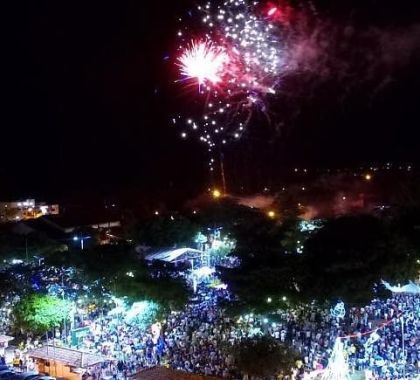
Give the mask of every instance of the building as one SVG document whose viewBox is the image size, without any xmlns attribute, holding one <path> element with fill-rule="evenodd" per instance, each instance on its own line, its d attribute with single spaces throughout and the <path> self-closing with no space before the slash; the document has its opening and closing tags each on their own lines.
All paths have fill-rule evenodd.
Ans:
<svg viewBox="0 0 420 380">
<path fill-rule="evenodd" d="M 206 376 L 202 375 L 187 373 L 182 371 L 178 371 L 170 369 L 163 367 L 154 367 L 139 372 L 132 376 L 131 379 L 148 380 L 222 380 L 219 378 Z"/>
<path fill-rule="evenodd" d="M 122 233 L 121 223 L 117 218 L 108 219 L 100 215 L 73 215 L 62 214 L 58 215 L 46 215 L 39 218 L 0 224 L 3 231 L 20 236 L 28 236 L 32 234 L 46 238 L 68 247 L 70 244 L 76 246 L 89 245 L 88 240 L 104 245 L 123 240 Z"/>
<path fill-rule="evenodd" d="M 59 215 L 59 204 L 53 204 L 49 205 L 43 202 L 38 203 L 33 199 L 27 199 L 25 200 L 6 202 L 0 202 L 0 223 L 4 223 L 16 221 L 35 219 L 47 215 Z"/>
<path fill-rule="evenodd" d="M 63 377 L 70 380 L 82 380 L 82 374 L 88 369 L 107 361 L 105 357 L 86 352 L 62 347 L 58 347 L 50 345 L 46 345 L 29 351 L 27 354 L 28 357 L 34 359 L 37 367 L 37 372 L 46 373 L 51 376 L 58 377 Z"/>
<path fill-rule="evenodd" d="M 92 213 L 91 215 L 82 214 L 78 215 L 73 215 L 47 216 L 41 219 L 52 227 L 56 229 L 61 231 L 66 234 L 73 234 L 78 232 L 78 230 L 85 228 L 96 230 L 101 230 L 106 229 L 108 230 L 121 227 L 121 223 L 119 219 L 115 217 L 109 217 L 100 215 L 96 215 Z"/>
</svg>

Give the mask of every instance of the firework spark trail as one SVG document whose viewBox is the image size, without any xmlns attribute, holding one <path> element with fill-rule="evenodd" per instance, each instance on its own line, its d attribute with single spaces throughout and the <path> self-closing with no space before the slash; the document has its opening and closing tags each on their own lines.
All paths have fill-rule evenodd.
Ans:
<svg viewBox="0 0 420 380">
<path fill-rule="evenodd" d="M 196 106 L 191 107 L 188 116 L 177 115 L 172 122 L 182 129 L 181 135 L 184 139 L 191 133 L 197 134 L 201 142 L 207 145 L 211 158 L 213 149 L 233 139 L 239 139 L 247 130 L 248 124 L 257 120 L 254 115 L 263 115 L 266 121 L 273 119 L 277 125 L 292 125 L 308 102 L 319 101 L 322 107 L 326 101 L 331 108 L 331 102 L 341 102 L 361 88 L 373 96 L 391 83 L 397 70 L 410 62 L 420 49 L 420 27 L 416 24 L 400 29 L 385 29 L 368 25 L 364 27 L 353 25 L 351 20 L 337 23 L 334 19 L 321 17 L 310 0 L 306 1 L 299 9 L 293 9 L 282 0 L 227 0 L 218 5 L 215 0 L 191 11 L 188 25 L 183 24 L 178 33 L 179 39 L 177 63 L 183 84 L 198 86 L 199 91 L 190 98 Z M 332 84 L 330 96 L 326 98 L 322 91 L 324 83 Z M 209 170 L 213 170 L 214 158 L 209 161 Z"/>
<path fill-rule="evenodd" d="M 216 7 L 209 2 L 196 8 L 197 19 L 201 20 L 201 39 L 192 39 L 188 32 L 179 31 L 178 35 L 181 41 L 179 48 L 180 54 L 177 61 L 183 81 L 197 83 L 205 112 L 198 116 L 185 118 L 178 116 L 173 122 L 185 126 L 181 136 L 186 138 L 188 129 L 198 130 L 201 141 L 207 144 L 210 151 L 219 144 L 225 144 L 230 138 L 239 139 L 256 110 L 266 113 L 266 97 L 275 95 L 281 72 L 285 63 L 279 29 L 271 20 L 278 12 L 277 7 L 271 7 L 266 11 L 261 11 L 259 1 L 239 0 L 229 0 Z M 213 171 L 213 159 L 208 164 Z"/>
</svg>

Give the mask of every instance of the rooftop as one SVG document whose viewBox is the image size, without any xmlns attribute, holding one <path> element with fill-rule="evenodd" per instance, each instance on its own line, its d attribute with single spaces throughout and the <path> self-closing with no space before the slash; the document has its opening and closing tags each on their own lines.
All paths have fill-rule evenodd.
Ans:
<svg viewBox="0 0 420 380">
<path fill-rule="evenodd" d="M 149 369 L 141 371 L 136 374 L 132 377 L 133 379 L 146 380 L 220 380 L 220 378 L 206 376 L 193 374 L 188 373 L 174 370 L 163 367 L 154 367 Z"/>
<path fill-rule="evenodd" d="M 103 362 L 109 359 L 102 356 L 89 353 L 77 350 L 49 345 L 38 348 L 29 351 L 28 356 L 36 359 L 53 360 L 61 362 L 66 364 L 72 367 L 81 368 L 86 368 Z"/>
<path fill-rule="evenodd" d="M 112 223 L 120 220 L 120 216 L 113 214 L 114 215 L 108 214 L 110 215 L 97 214 L 92 212 L 90 213 L 71 214 L 53 215 L 43 216 L 41 219 L 48 223 L 53 225 L 57 228 L 66 229 L 93 225 L 97 224 Z"/>
<path fill-rule="evenodd" d="M 0 335 L 0 343 L 3 343 L 8 342 L 14 339 L 13 337 L 5 335 Z"/>
<path fill-rule="evenodd" d="M 177 248 L 175 249 L 165 250 L 154 253 L 146 256 L 146 260 L 152 261 L 157 260 L 168 262 L 184 261 L 188 260 L 192 258 L 200 257 L 204 252 L 194 249 L 190 248 Z"/>
</svg>

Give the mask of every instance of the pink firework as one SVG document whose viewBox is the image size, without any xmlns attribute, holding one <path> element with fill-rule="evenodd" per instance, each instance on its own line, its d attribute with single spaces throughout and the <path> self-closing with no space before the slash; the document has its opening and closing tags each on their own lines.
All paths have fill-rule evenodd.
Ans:
<svg viewBox="0 0 420 380">
<path fill-rule="evenodd" d="M 224 67 L 228 62 L 228 56 L 221 47 L 216 47 L 210 42 L 198 42 L 192 41 L 190 45 L 182 54 L 178 59 L 181 70 L 181 74 L 189 78 L 197 80 L 200 86 L 208 82 L 215 84 L 221 81 L 223 73 Z"/>
</svg>

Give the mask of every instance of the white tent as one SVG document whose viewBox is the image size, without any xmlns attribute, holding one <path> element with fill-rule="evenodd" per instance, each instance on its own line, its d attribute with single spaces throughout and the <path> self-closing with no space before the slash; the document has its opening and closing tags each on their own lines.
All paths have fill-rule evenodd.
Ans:
<svg viewBox="0 0 420 380">
<path fill-rule="evenodd" d="M 420 286 L 419 286 L 412 282 L 410 282 L 410 283 L 404 286 L 404 292 L 407 293 L 416 294 L 420 294 Z"/>
<path fill-rule="evenodd" d="M 403 293 L 416 294 L 420 294 L 420 287 L 414 283 L 412 282 L 403 286 L 391 286 L 388 282 L 384 281 L 382 281 L 386 289 L 387 289 L 394 293 Z"/>
<path fill-rule="evenodd" d="M 202 251 L 190 248 L 178 248 L 180 249 L 175 249 L 162 251 L 155 253 L 146 256 L 146 260 L 151 261 L 157 260 L 167 262 L 173 263 L 185 261 L 201 257 L 203 253 Z"/>
</svg>

